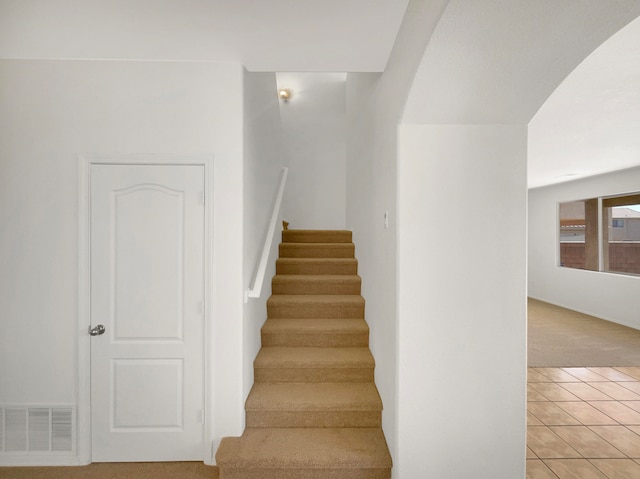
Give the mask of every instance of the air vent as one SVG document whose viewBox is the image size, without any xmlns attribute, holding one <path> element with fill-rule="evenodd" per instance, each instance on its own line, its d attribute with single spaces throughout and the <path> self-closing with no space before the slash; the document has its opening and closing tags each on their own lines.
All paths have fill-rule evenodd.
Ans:
<svg viewBox="0 0 640 479">
<path fill-rule="evenodd" d="M 52 407 L 42 406 L 33 407 L 17 406 L 1 406 L 0 411 L 0 453 L 9 454 L 47 454 L 72 453 L 74 448 L 75 414 L 75 408 L 67 406 L 56 406 Z"/>
</svg>

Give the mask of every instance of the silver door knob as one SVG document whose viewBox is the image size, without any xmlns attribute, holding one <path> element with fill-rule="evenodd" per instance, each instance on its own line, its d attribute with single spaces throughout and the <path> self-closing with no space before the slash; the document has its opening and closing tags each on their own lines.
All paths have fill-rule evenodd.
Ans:
<svg viewBox="0 0 640 479">
<path fill-rule="evenodd" d="M 106 328 L 101 324 L 96 325 L 98 326 L 93 327 L 93 329 L 90 325 L 88 331 L 91 336 L 93 336 L 101 335 L 105 332 Z"/>
</svg>

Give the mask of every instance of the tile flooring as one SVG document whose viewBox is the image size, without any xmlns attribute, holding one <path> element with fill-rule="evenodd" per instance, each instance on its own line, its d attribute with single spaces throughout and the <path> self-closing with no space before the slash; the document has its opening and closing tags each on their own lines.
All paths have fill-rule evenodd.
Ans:
<svg viewBox="0 0 640 479">
<path fill-rule="evenodd" d="M 640 478 L 640 367 L 608 367 L 576 368 L 528 368 L 527 429 L 527 479 L 625 479 Z"/>
</svg>

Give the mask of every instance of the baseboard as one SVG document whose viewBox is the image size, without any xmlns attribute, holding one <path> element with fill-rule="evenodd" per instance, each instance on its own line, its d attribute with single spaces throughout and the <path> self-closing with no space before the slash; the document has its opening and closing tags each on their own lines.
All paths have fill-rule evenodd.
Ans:
<svg viewBox="0 0 640 479">
<path fill-rule="evenodd" d="M 211 466 L 215 466 L 217 465 L 215 455 L 221 442 L 221 439 L 213 439 L 211 445 L 211 453 L 209 457 L 210 458 L 205 458 L 204 463 L 207 465 Z"/>
<path fill-rule="evenodd" d="M 534 296 L 528 296 L 528 298 L 549 304 L 555 306 L 576 312 L 582 314 L 606 321 L 612 323 L 630 328 L 636 330 L 640 330 L 639 324 L 632 324 L 627 322 L 612 318 L 601 315 L 585 309 L 575 307 L 558 302 Z"/>
</svg>

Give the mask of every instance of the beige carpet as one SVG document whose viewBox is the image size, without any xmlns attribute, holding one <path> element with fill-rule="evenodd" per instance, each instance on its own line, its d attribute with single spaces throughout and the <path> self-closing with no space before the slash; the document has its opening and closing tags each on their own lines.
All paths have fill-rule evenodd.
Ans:
<svg viewBox="0 0 640 479">
<path fill-rule="evenodd" d="M 640 366 L 640 331 L 587 315 L 535 300 L 530 299 L 528 310 L 528 367 L 591 367 Z"/>
<path fill-rule="evenodd" d="M 0 479 L 179 479 L 218 479 L 218 468 L 213 466 L 207 466 L 200 462 L 163 462 L 161 463 L 94 463 L 88 466 L 72 467 L 0 467 Z"/>
<path fill-rule="evenodd" d="M 361 280 L 357 273 L 358 266 L 351 231 L 284 230 L 270 296 L 267 302 L 267 319 L 261 331 L 262 346 L 254 363 L 254 384 L 245 405 L 247 426 L 241 437 L 224 437 L 215 456 L 223 479 L 389 479 L 391 475 L 391 458 L 381 426 L 382 402 L 374 382 L 375 361 L 369 348 L 369 329 L 365 320 L 365 301 L 361 294 Z"/>
</svg>

